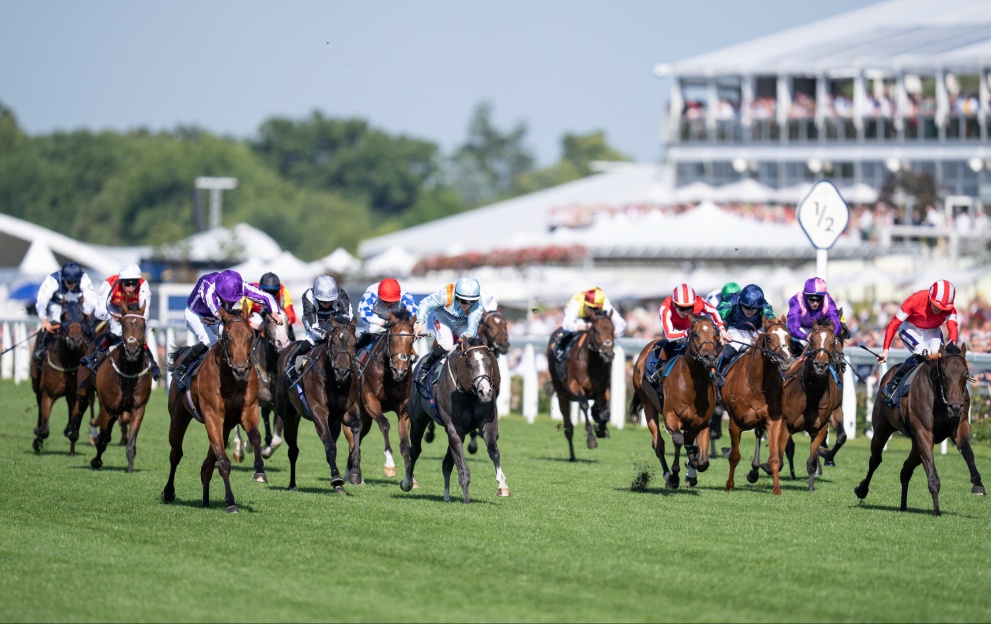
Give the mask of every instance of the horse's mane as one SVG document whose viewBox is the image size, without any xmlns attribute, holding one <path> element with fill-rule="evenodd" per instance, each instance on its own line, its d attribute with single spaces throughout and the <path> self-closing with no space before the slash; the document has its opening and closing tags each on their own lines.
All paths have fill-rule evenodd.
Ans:
<svg viewBox="0 0 991 624">
<path fill-rule="evenodd" d="M 485 341 L 481 336 L 477 335 L 472 337 L 468 339 L 468 346 L 470 347 L 481 346 L 485 346 Z"/>
<path fill-rule="evenodd" d="M 390 322 L 394 321 L 403 322 L 408 322 L 411 318 L 409 311 L 405 306 L 400 306 L 398 310 L 394 312 L 390 311 Z"/>
<path fill-rule="evenodd" d="M 819 317 L 815 322 L 814 327 L 827 327 L 832 328 L 833 324 L 831 320 L 825 317 Z"/>
<path fill-rule="evenodd" d="M 953 355 L 960 355 L 962 352 L 959 346 L 955 342 L 951 342 L 946 344 L 944 348 L 946 354 Z"/>
</svg>

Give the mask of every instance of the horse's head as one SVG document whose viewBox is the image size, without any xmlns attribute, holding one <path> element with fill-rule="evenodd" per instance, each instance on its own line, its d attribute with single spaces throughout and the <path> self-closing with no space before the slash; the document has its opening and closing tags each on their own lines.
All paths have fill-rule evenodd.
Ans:
<svg viewBox="0 0 991 624">
<path fill-rule="evenodd" d="M 333 370 L 336 382 L 344 382 L 350 373 L 357 340 L 354 325 L 338 324 L 328 331 L 327 338 L 328 343 L 327 356 Z"/>
<path fill-rule="evenodd" d="M 261 334 L 263 338 L 273 344 L 279 352 L 289 344 L 288 329 L 288 322 L 283 311 L 278 311 L 277 313 L 282 321 L 281 325 L 276 323 L 274 316 L 265 315 Z"/>
<path fill-rule="evenodd" d="M 785 319 L 771 318 L 764 318 L 761 346 L 766 357 L 770 357 L 781 370 L 786 370 L 793 361 L 790 348 L 790 335 L 787 329 L 787 323 Z"/>
<path fill-rule="evenodd" d="M 415 338 L 414 327 L 416 320 L 415 315 L 410 317 L 405 308 L 400 308 L 399 313 L 390 312 L 388 320 L 384 326 L 387 330 L 387 351 L 388 363 L 394 379 L 399 380 L 405 379 L 412 363 L 413 343 Z"/>
<path fill-rule="evenodd" d="M 241 314 L 231 314 L 221 309 L 220 314 L 223 325 L 223 331 L 220 341 L 220 345 L 223 359 L 230 368 L 235 379 L 242 382 L 247 381 L 252 367 L 251 354 L 255 333 L 249 322 L 250 314 L 250 306 L 242 305 Z"/>
<path fill-rule="evenodd" d="M 124 313 L 120 319 L 122 331 L 122 344 L 124 351 L 125 359 L 130 362 L 134 362 L 143 357 L 144 348 L 146 343 L 146 323 L 144 315 L 147 302 L 143 306 L 129 305 L 124 308 Z"/>
<path fill-rule="evenodd" d="M 717 342 L 719 335 L 717 328 L 711 318 L 707 316 L 693 317 L 691 328 L 688 335 L 687 353 L 708 368 L 714 368 L 718 361 L 719 353 Z"/>
<path fill-rule="evenodd" d="M 589 342 L 588 340 L 589 349 L 599 354 L 602 359 L 607 362 L 611 362 L 614 357 L 615 335 L 614 337 L 615 328 L 612 319 L 612 310 L 605 312 L 601 310 L 597 310 L 589 320 L 589 326 L 588 330 Z"/>
<path fill-rule="evenodd" d="M 482 338 L 477 337 L 469 340 L 467 344 L 463 343 L 455 367 L 458 380 L 458 386 L 465 391 L 470 390 L 483 403 L 491 403 L 499 387 L 499 368 L 494 354 Z"/>
<path fill-rule="evenodd" d="M 89 315 L 85 314 L 82 307 L 83 297 L 78 302 L 62 300 L 62 312 L 60 318 L 60 333 L 70 349 L 74 351 L 81 351 L 85 349 L 89 330 Z"/>
<path fill-rule="evenodd" d="M 504 355 L 508 352 L 510 346 L 507 323 L 503 313 L 496 311 L 491 311 L 484 315 L 481 323 L 480 332 L 485 341 L 490 349 Z"/>
<path fill-rule="evenodd" d="M 959 347 L 953 342 L 941 347 L 936 366 L 937 371 L 936 394 L 942 398 L 947 407 L 949 418 L 967 418 L 964 409 L 969 403 L 969 367 L 965 358 L 967 350 L 966 343 Z"/>
<path fill-rule="evenodd" d="M 836 337 L 834 333 L 832 321 L 826 318 L 817 320 L 808 337 L 808 347 L 806 351 L 806 356 L 811 364 L 813 374 L 819 377 L 825 376 L 834 360 Z"/>
</svg>

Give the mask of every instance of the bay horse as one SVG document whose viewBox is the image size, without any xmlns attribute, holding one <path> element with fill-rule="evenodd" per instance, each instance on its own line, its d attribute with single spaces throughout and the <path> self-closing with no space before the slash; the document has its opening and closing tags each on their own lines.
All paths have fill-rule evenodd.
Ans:
<svg viewBox="0 0 991 624">
<path fill-rule="evenodd" d="M 609 420 L 609 401 L 612 363 L 614 356 L 614 327 L 611 317 L 612 312 L 597 310 L 589 320 L 587 329 L 577 332 L 571 339 L 575 345 L 567 356 L 565 379 L 560 378 L 555 361 L 553 345 L 549 344 L 547 353 L 552 384 L 557 395 L 564 423 L 564 431 L 569 447 L 569 461 L 576 461 L 573 444 L 574 426 L 571 420 L 570 405 L 571 400 L 578 401 L 584 418 L 587 435 L 587 448 L 592 449 L 598 448 L 596 437 L 606 437 L 608 433 L 606 426 Z M 594 401 L 594 405 L 589 410 L 589 400 Z"/>
<path fill-rule="evenodd" d="M 747 475 L 748 482 L 755 483 L 758 478 L 760 442 L 764 430 L 769 434 L 770 464 L 773 480 L 773 494 L 781 495 L 779 476 L 781 462 L 779 452 L 783 426 L 782 417 L 782 394 L 783 384 L 782 373 L 791 364 L 790 338 L 785 319 L 764 318 L 760 332 L 755 332 L 753 344 L 746 347 L 738 359 L 731 364 L 724 374 L 725 381 L 721 393 L 721 398 L 728 415 L 731 444 L 729 473 L 726 485 L 727 491 L 735 488 L 735 470 L 740 460 L 739 444 L 742 431 L 755 429 L 757 440 L 752 469 Z"/>
<path fill-rule="evenodd" d="M 251 362 L 250 355 L 255 334 L 249 323 L 250 305 L 243 304 L 240 314 L 231 314 L 221 308 L 220 315 L 223 326 L 221 337 L 207 352 L 184 394 L 179 395 L 177 383 L 169 387 L 168 406 L 171 417 L 169 433 L 171 466 L 167 483 L 160 496 L 163 502 L 170 503 L 176 499 L 174 480 L 177 467 L 183 455 L 182 443 L 187 428 L 193 417 L 204 423 L 210 446 L 201 468 L 204 507 L 209 507 L 209 487 L 215 465 L 224 482 L 226 510 L 230 514 L 239 512 L 230 485 L 231 464 L 225 449 L 230 432 L 237 423 L 245 428 L 254 451 L 254 481 L 267 483 L 260 447 L 261 439 L 258 429 L 259 419 L 257 403 L 258 389 L 257 373 Z M 175 365 L 188 354 L 188 347 L 175 347 L 170 354 L 169 371 L 174 370 Z"/>
<path fill-rule="evenodd" d="M 786 431 L 779 441 L 780 447 L 769 446 L 771 456 L 777 454 L 779 459 L 786 450 L 786 444 L 791 441 L 791 436 L 800 431 L 808 433 L 811 438 L 810 454 L 807 462 L 808 492 L 814 491 L 814 479 L 819 470 L 820 445 L 826 436 L 830 422 L 835 412 L 840 409 L 842 398 L 839 386 L 831 372 L 834 363 L 836 337 L 833 331 L 832 321 L 828 319 L 819 319 L 809 334 L 807 347 L 801 356 L 790 368 L 783 383 L 782 394 L 782 410 Z"/>
<path fill-rule="evenodd" d="M 278 364 L 279 355 L 289 343 L 288 322 L 284 312 L 279 311 L 283 324 L 276 323 L 273 316 L 265 315 L 257 331 L 256 339 L 252 347 L 251 358 L 257 372 L 259 383 L 258 402 L 265 433 L 262 457 L 267 460 L 282 443 L 281 435 L 283 424 L 276 411 L 275 416 L 275 434 L 273 438 L 271 415 L 275 411 L 275 394 L 280 375 Z M 234 459 L 239 463 L 243 461 L 248 444 L 242 440 L 239 426 L 235 426 Z"/>
<path fill-rule="evenodd" d="M 75 445 L 78 438 L 78 424 L 73 428 L 73 414 L 77 398 L 77 371 L 80 366 L 79 362 L 85 353 L 91 338 L 90 316 L 82 311 L 83 298 L 77 302 L 62 300 L 62 310 L 59 324 L 55 326 L 40 360 L 32 358 L 31 367 L 32 389 L 36 395 L 38 410 L 37 424 L 34 430 L 35 438 L 32 444 L 34 452 L 40 455 L 44 442 L 49 437 L 49 422 L 53 404 L 59 397 L 65 397 L 68 409 L 68 421 L 64 433 L 70 441 L 70 455 L 75 455 Z"/>
<path fill-rule="evenodd" d="M 642 406 L 652 438 L 652 446 L 661 464 L 665 481 L 669 488 L 675 489 L 679 486 L 680 454 L 683 445 L 687 449 L 689 464 L 685 485 L 694 486 L 698 483 L 696 471 L 703 472 L 709 468 L 709 428 L 716 401 L 716 394 L 711 371 L 717 365 L 719 332 L 711 318 L 701 316 L 692 318 L 684 354 L 672 365 L 669 375 L 660 377 L 663 391 L 659 394 L 655 386 L 645 380 L 644 368 L 647 359 L 661 338 L 647 344 L 634 364 L 633 377 L 634 392 L 629 411 L 632 421 Z M 661 432 L 661 423 L 671 436 L 675 449 L 673 466 L 669 468 L 664 453 L 664 442 Z M 658 367 L 667 366 L 670 361 L 658 361 Z M 663 421 L 659 420 L 659 414 L 663 414 Z"/>
<path fill-rule="evenodd" d="M 861 502 L 868 496 L 871 478 L 882 461 L 882 451 L 890 436 L 897 431 L 912 439 L 912 448 L 901 470 L 901 511 L 906 510 L 909 483 L 916 467 L 921 463 L 927 475 L 929 489 L 933 502 L 933 516 L 941 515 L 938 498 L 940 483 L 933 456 L 933 445 L 951 439 L 968 465 L 973 486 L 971 492 L 983 496 L 986 492 L 975 464 L 970 442 L 971 430 L 969 420 L 970 401 L 969 382 L 969 368 L 966 360 L 967 346 L 949 343 L 916 367 L 917 371 L 907 395 L 900 397 L 898 407 L 889 407 L 883 399 L 875 403 L 872 418 L 874 433 L 871 443 L 871 454 L 867 475 L 853 491 Z M 891 368 L 879 383 L 881 388 L 893 374 L 896 368 Z"/>
<path fill-rule="evenodd" d="M 284 437 L 287 444 L 290 463 L 289 490 L 296 490 L 296 462 L 299 452 L 297 437 L 301 417 L 311 420 L 324 447 L 331 474 L 331 484 L 335 493 L 344 494 L 344 479 L 339 472 L 337 462 L 337 442 L 345 415 L 351 413 L 350 423 L 352 427 L 360 426 L 357 407 L 359 388 L 358 374 L 353 367 L 356 341 L 355 326 L 345 324 L 337 324 L 328 329 L 326 338 L 316 345 L 308 354 L 309 362 L 295 382 L 290 387 L 284 375 L 279 375 L 276 390 L 276 414 L 284 424 Z M 288 361 L 296 349 L 284 349 L 278 360 L 278 371 L 287 370 L 292 364 Z M 360 448 L 356 445 L 351 451 L 349 464 L 360 464 Z M 302 387 L 304 399 L 300 398 L 296 386 Z"/>
<path fill-rule="evenodd" d="M 390 424 L 383 412 L 393 411 L 397 414 L 401 455 L 408 466 L 410 445 L 409 437 L 408 397 L 411 385 L 411 369 L 416 357 L 413 350 L 414 340 L 421 336 L 414 331 L 416 316 L 410 316 L 404 307 L 396 314 L 390 313 L 387 321 L 384 325 L 385 331 L 375 338 L 363 368 L 359 370 L 360 389 L 358 404 L 361 424 L 356 428 L 354 422 L 347 422 L 352 426 L 343 428 L 349 444 L 351 458 L 361 456 L 354 450 L 369 433 L 372 419 L 376 421 L 383 436 L 385 457 L 384 474 L 389 477 L 397 476 L 389 435 Z M 353 484 L 362 483 L 360 465 L 349 460 L 349 470 L 348 481 Z M 360 435 L 355 439 L 355 431 L 360 431 Z"/>
<path fill-rule="evenodd" d="M 414 467 L 421 453 L 421 441 L 427 425 L 436 417 L 447 432 L 449 446 L 442 464 L 444 479 L 444 500 L 450 502 L 450 480 L 452 469 L 456 466 L 465 504 L 469 503 L 470 472 L 465 459 L 463 444 L 466 434 L 471 430 L 480 429 L 496 471 L 497 496 L 509 496 L 510 492 L 501 465 L 500 452 L 497 445 L 498 431 L 498 415 L 495 404 L 500 388 L 500 372 L 494 350 L 479 336 L 464 342 L 447 357 L 439 378 L 432 386 L 435 407 L 414 387 L 409 400 L 409 415 L 412 445 L 405 475 L 399 487 L 406 493 L 414 487 Z"/>
<path fill-rule="evenodd" d="M 144 317 L 145 306 L 126 306 L 120 319 L 122 341 L 107 354 L 97 370 L 95 385 L 100 405 L 98 420 L 100 431 L 96 441 L 96 455 L 90 462 L 93 469 L 102 468 L 102 455 L 110 441 L 114 423 L 118 420 L 128 425 L 126 455 L 128 463 L 127 472 L 133 474 L 137 438 L 152 388 L 151 368 L 145 356 L 146 335 L 146 322 Z"/>
</svg>

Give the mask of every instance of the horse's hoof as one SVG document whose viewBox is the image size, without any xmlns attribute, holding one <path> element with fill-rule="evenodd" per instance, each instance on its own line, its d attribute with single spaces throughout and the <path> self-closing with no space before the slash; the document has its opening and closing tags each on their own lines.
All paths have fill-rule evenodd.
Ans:
<svg viewBox="0 0 991 624">
<path fill-rule="evenodd" d="M 858 499 L 862 500 L 865 499 L 868 493 L 867 489 L 857 485 L 854 489 L 854 492 Z"/>
<path fill-rule="evenodd" d="M 342 486 L 339 485 L 334 488 L 334 494 L 337 495 L 346 495 L 346 491 L 345 490 Z"/>
<path fill-rule="evenodd" d="M 478 445 L 476 440 L 472 439 L 467 446 L 467 449 L 470 454 L 476 454 L 478 449 Z"/>
<path fill-rule="evenodd" d="M 397 476 L 397 471 L 395 466 L 384 466 L 384 475 L 387 477 L 393 477 Z"/>
<path fill-rule="evenodd" d="M 986 494 L 985 490 L 983 486 L 974 486 L 972 489 L 972 494 L 978 495 L 981 496 L 985 496 Z"/>
<path fill-rule="evenodd" d="M 233 454 L 234 459 L 238 463 L 242 463 L 244 459 L 244 454 L 241 449 L 239 444 L 237 445 Z"/>
<path fill-rule="evenodd" d="M 256 472 L 253 477 L 253 481 L 263 483 L 268 483 L 267 477 L 264 472 Z"/>
<path fill-rule="evenodd" d="M 835 467 L 836 465 L 834 460 L 830 459 L 826 459 L 824 463 L 825 466 L 831 467 Z"/>
<path fill-rule="evenodd" d="M 261 454 L 264 459 L 268 459 L 272 456 L 274 449 L 270 446 L 266 446 L 261 449 Z"/>
<path fill-rule="evenodd" d="M 597 449 L 598 445 L 596 440 L 594 436 L 589 436 L 587 443 L 587 448 L 590 449 Z"/>
<path fill-rule="evenodd" d="M 767 462 L 760 464 L 760 468 L 769 476 L 772 476 L 772 472 L 770 466 L 771 465 Z"/>
<path fill-rule="evenodd" d="M 509 497 L 510 495 L 510 491 L 508 487 L 503 488 L 501 487 L 497 489 L 497 496 L 500 497 Z"/>
<path fill-rule="evenodd" d="M 780 496 L 782 492 L 781 492 L 780 488 L 776 488 L 772 490 L 772 494 L 778 496 Z"/>
<path fill-rule="evenodd" d="M 334 489 L 339 488 L 344 485 L 345 481 L 340 475 L 338 475 L 331 478 L 331 484 Z"/>
<path fill-rule="evenodd" d="M 297 487 L 294 483 L 294 485 L 290 485 L 287 489 L 289 490 L 287 491 L 293 491 L 293 492 L 297 491 Z"/>
<path fill-rule="evenodd" d="M 400 482 L 400 487 L 403 492 L 407 492 L 412 491 L 413 487 L 411 483 L 404 479 Z"/>
<path fill-rule="evenodd" d="M 231 505 L 226 508 L 226 512 L 230 514 L 232 514 L 239 513 L 239 509 L 237 505 L 235 504 L 236 505 Z"/>
<path fill-rule="evenodd" d="M 753 484 L 757 482 L 759 478 L 759 474 L 756 469 L 752 471 L 747 473 L 746 479 L 748 483 Z"/>
<path fill-rule="evenodd" d="M 412 488 L 415 489 L 419 489 L 420 487 L 417 481 L 414 478 Z"/>
<path fill-rule="evenodd" d="M 275 435 L 272 439 L 270 446 L 272 453 L 283 444 L 283 439 L 279 435 Z"/>
<path fill-rule="evenodd" d="M 352 473 L 348 475 L 347 482 L 353 485 L 358 485 L 363 484 L 363 480 L 360 473 Z"/>
<path fill-rule="evenodd" d="M 33 449 L 36 454 L 40 454 L 41 453 L 42 445 L 41 441 L 37 439 L 33 441 L 32 445 Z"/>
<path fill-rule="evenodd" d="M 163 490 L 160 494 L 160 499 L 163 503 L 168 504 L 172 503 L 175 499 L 175 493 L 167 494 L 166 490 Z"/>
<path fill-rule="evenodd" d="M 88 441 L 89 445 L 95 447 L 96 445 L 96 441 L 94 437 L 95 436 L 90 435 Z"/>
<path fill-rule="evenodd" d="M 95 457 L 91 460 L 90 464 L 93 469 L 98 469 L 102 468 L 102 460 L 96 457 Z"/>
<path fill-rule="evenodd" d="M 435 436 L 434 432 L 433 432 L 429 430 L 424 434 L 424 441 L 427 443 L 432 443 L 434 440 Z"/>
<path fill-rule="evenodd" d="M 728 460 L 730 456 L 731 450 L 731 448 L 727 447 L 721 447 L 721 453 L 724 458 Z"/>
</svg>

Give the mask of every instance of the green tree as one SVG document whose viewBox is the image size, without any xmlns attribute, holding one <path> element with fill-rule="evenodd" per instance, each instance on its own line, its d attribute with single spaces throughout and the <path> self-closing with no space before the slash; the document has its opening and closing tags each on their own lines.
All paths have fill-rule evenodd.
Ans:
<svg viewBox="0 0 991 624">
<path fill-rule="evenodd" d="M 467 205 L 475 206 L 519 194 L 522 190 L 517 183 L 520 176 L 531 170 L 535 160 L 524 144 L 527 131 L 525 123 L 520 122 L 511 130 L 503 132 L 496 128 L 492 120 L 492 106 L 484 101 L 477 106 L 469 125 L 466 142 L 456 151 L 450 162 L 451 185 L 457 190 Z"/>
<path fill-rule="evenodd" d="M 598 131 L 583 135 L 565 134 L 561 141 L 562 156 L 559 162 L 551 166 L 523 174 L 518 181 L 519 188 L 527 193 L 561 184 L 593 174 L 592 163 L 598 161 L 629 161 L 630 159 L 607 144 L 604 132 Z"/>
</svg>

